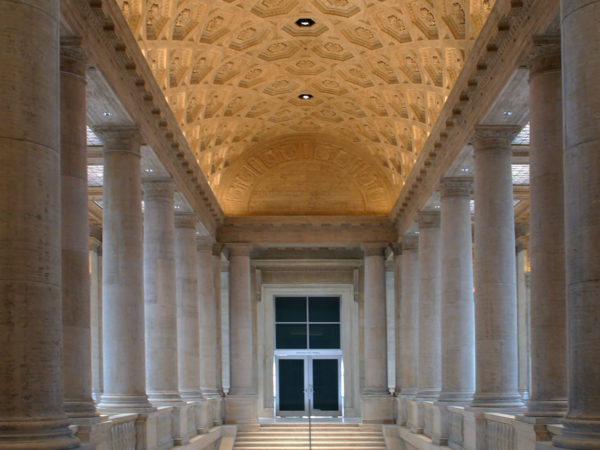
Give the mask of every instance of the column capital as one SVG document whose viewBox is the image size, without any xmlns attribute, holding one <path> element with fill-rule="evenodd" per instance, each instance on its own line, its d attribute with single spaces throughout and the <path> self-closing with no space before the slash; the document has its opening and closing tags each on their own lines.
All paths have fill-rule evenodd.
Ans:
<svg viewBox="0 0 600 450">
<path fill-rule="evenodd" d="M 172 200 L 174 195 L 175 189 L 175 185 L 172 179 L 168 178 L 146 178 L 142 180 L 142 186 L 144 197 L 145 199 L 156 198 L 164 198 Z"/>
<path fill-rule="evenodd" d="M 202 235 L 196 237 L 196 241 L 197 249 L 209 252 L 212 254 L 212 250 L 214 243 L 214 239 L 210 236 Z"/>
<path fill-rule="evenodd" d="M 440 228 L 441 216 L 439 211 L 418 211 L 418 223 L 419 229 L 426 228 Z"/>
<path fill-rule="evenodd" d="M 229 251 L 229 256 L 249 256 L 252 249 L 252 244 L 248 243 L 235 243 L 233 244 L 226 244 L 226 246 Z"/>
<path fill-rule="evenodd" d="M 84 50 L 82 46 L 82 40 L 80 37 L 71 36 L 67 37 L 61 37 L 60 42 L 60 71 L 72 75 L 79 77 L 85 81 L 85 75 L 87 64 L 87 58 Z"/>
<path fill-rule="evenodd" d="M 482 124 L 474 126 L 475 134 L 474 132 L 473 142 L 475 153 L 487 150 L 494 151 L 511 150 L 511 142 L 521 129 L 518 125 L 495 125 Z"/>
<path fill-rule="evenodd" d="M 102 242 L 98 239 L 92 236 L 91 235 L 88 239 L 89 250 L 91 251 L 98 252 L 100 251 L 102 244 Z"/>
<path fill-rule="evenodd" d="M 411 233 L 403 236 L 401 244 L 402 248 L 403 251 L 416 250 L 418 249 L 418 242 L 419 242 L 417 233 Z"/>
<path fill-rule="evenodd" d="M 403 248 L 402 243 L 403 242 L 397 242 L 393 244 L 392 243 L 391 247 L 395 256 L 400 256 L 402 253 Z"/>
<path fill-rule="evenodd" d="M 363 243 L 362 248 L 365 256 L 384 256 L 384 252 L 387 246 L 387 243 Z"/>
<path fill-rule="evenodd" d="M 561 70 L 561 42 L 560 35 L 539 35 L 533 36 L 533 47 L 528 62 L 530 78 L 541 73 L 552 72 L 556 72 Z"/>
<path fill-rule="evenodd" d="M 141 158 L 141 135 L 137 126 L 100 126 L 92 128 L 94 131 L 103 142 L 104 146 L 104 153 L 111 152 L 129 152 Z"/>
<path fill-rule="evenodd" d="M 195 232 L 196 226 L 196 218 L 195 214 L 191 213 L 182 213 L 175 213 L 175 228 L 192 228 Z"/>
<path fill-rule="evenodd" d="M 224 246 L 225 245 L 219 242 L 215 242 L 212 247 L 212 252 L 213 256 L 221 256 Z"/>
<path fill-rule="evenodd" d="M 443 177 L 440 183 L 440 194 L 441 198 L 454 197 L 470 197 L 472 192 L 473 182 L 473 177 Z"/>
</svg>

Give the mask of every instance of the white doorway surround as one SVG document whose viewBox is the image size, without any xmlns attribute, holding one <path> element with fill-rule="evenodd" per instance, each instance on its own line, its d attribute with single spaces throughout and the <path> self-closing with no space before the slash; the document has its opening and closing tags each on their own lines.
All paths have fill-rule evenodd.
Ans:
<svg viewBox="0 0 600 450">
<path fill-rule="evenodd" d="M 359 364 L 359 340 L 358 305 L 355 301 L 354 288 L 352 284 L 307 284 L 303 285 L 275 284 L 263 284 L 260 291 L 261 297 L 257 307 L 257 350 L 258 372 L 258 410 L 260 418 L 272 418 L 276 416 L 277 361 L 275 355 L 275 310 L 274 306 L 276 297 L 311 296 L 340 297 L 341 329 L 341 339 L 340 380 L 344 380 L 340 387 L 340 403 L 344 417 L 360 417 Z"/>
</svg>

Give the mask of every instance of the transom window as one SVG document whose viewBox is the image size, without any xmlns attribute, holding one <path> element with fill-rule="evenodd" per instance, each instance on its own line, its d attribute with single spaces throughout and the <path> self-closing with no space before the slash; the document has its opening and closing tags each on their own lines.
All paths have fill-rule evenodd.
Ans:
<svg viewBox="0 0 600 450">
<path fill-rule="evenodd" d="M 275 306 L 276 349 L 340 349 L 340 297 L 275 297 Z"/>
</svg>

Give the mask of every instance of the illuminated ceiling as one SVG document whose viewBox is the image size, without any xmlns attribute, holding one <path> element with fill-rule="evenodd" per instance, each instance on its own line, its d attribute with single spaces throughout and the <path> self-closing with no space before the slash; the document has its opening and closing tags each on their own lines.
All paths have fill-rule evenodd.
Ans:
<svg viewBox="0 0 600 450">
<path fill-rule="evenodd" d="M 484 23 L 492 3 L 488 0 L 121 0 L 117 1 L 224 212 L 229 216 L 316 214 L 385 215 L 389 212 L 461 69 L 467 52 Z M 314 26 L 298 27 L 298 18 L 312 18 Z M 307 101 L 297 97 L 305 92 L 314 96 Z"/>
</svg>

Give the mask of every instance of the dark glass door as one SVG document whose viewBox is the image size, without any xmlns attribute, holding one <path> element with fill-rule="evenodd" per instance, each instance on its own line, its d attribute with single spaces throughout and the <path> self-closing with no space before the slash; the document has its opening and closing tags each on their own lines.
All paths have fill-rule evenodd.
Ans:
<svg viewBox="0 0 600 450">
<path fill-rule="evenodd" d="M 312 358 L 312 365 L 313 391 L 313 409 L 317 412 L 323 412 L 338 413 L 339 409 L 339 359 L 320 359 Z"/>
<path fill-rule="evenodd" d="M 299 416 L 305 412 L 305 371 L 304 367 L 305 358 L 295 359 L 286 359 L 280 358 L 278 361 L 279 367 L 278 382 L 279 402 L 278 409 L 280 414 L 297 412 Z"/>
</svg>

